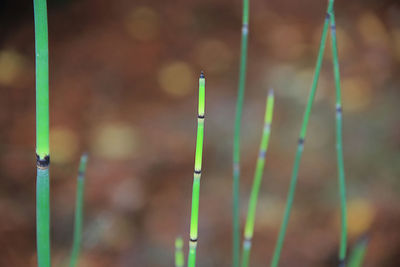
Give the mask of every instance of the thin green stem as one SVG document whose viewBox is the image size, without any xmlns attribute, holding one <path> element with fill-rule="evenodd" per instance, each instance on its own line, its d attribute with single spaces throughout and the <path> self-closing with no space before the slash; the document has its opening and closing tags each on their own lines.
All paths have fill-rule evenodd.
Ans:
<svg viewBox="0 0 400 267">
<path fill-rule="evenodd" d="M 344 266 L 346 259 L 347 235 L 347 219 L 346 196 L 346 186 L 344 164 L 343 154 L 342 133 L 342 111 L 341 94 L 340 75 L 338 53 L 337 45 L 336 28 L 334 10 L 332 9 L 329 14 L 330 14 L 331 30 L 331 40 L 334 75 L 336 92 L 336 140 L 337 162 L 338 173 L 339 191 L 340 202 L 341 216 L 341 237 L 339 255 L 339 262 Z"/>
<path fill-rule="evenodd" d="M 85 177 L 87 162 L 87 156 L 85 153 L 81 158 L 80 163 L 77 180 L 77 188 L 76 199 L 75 216 L 74 231 L 73 242 L 70 261 L 70 267 L 76 267 L 80 251 L 83 219 L 83 213 L 84 191 L 84 187 Z"/>
<path fill-rule="evenodd" d="M 365 256 L 368 244 L 368 237 L 365 235 L 358 240 L 354 247 L 352 252 L 349 257 L 348 267 L 361 267 Z"/>
<path fill-rule="evenodd" d="M 198 224 L 199 204 L 200 182 L 202 167 L 202 156 L 203 150 L 204 130 L 205 106 L 205 78 L 203 72 L 202 72 L 199 79 L 199 99 L 198 106 L 197 129 L 197 136 L 195 158 L 194 177 L 192 193 L 191 223 L 190 224 L 190 238 L 189 245 L 188 266 L 190 267 L 194 267 L 196 263 L 196 252 L 198 236 Z"/>
<path fill-rule="evenodd" d="M 184 266 L 184 262 L 183 245 L 183 241 L 181 237 L 177 237 L 175 241 L 175 267 L 182 267 Z"/>
<path fill-rule="evenodd" d="M 278 266 L 282 248 L 290 215 L 295 193 L 298 175 L 300 163 L 304 146 L 304 143 L 306 135 L 307 127 L 316 91 L 318 82 L 324 54 L 326 43 L 327 35 L 329 27 L 329 14 L 333 7 L 333 0 L 329 0 L 326 17 L 323 28 L 315 72 L 306 108 L 304 115 L 297 148 L 289 189 L 284 215 L 273 256 L 271 263 L 271 267 L 276 267 Z"/>
<path fill-rule="evenodd" d="M 249 26 L 249 0 L 243 0 L 242 28 L 241 37 L 240 67 L 239 70 L 238 95 L 237 99 L 234 132 L 233 155 L 233 209 L 232 213 L 233 219 L 233 267 L 239 267 L 240 245 L 240 221 L 239 198 L 240 167 L 240 134 L 242 111 L 243 107 L 245 86 L 246 74 L 247 51 Z"/>
<path fill-rule="evenodd" d="M 254 229 L 256 209 L 258 197 L 259 192 L 262 179 L 263 171 L 265 163 L 266 155 L 268 147 L 271 128 L 272 116 L 273 116 L 274 96 L 272 89 L 267 98 L 266 105 L 264 121 L 264 126 L 263 133 L 259 149 L 259 154 L 256 166 L 252 188 L 250 196 L 247 218 L 245 226 L 244 238 L 243 242 L 242 253 L 242 267 L 247 267 L 249 264 L 249 260 L 251 245 Z"/>
<path fill-rule="evenodd" d="M 47 11 L 46 0 L 34 0 L 35 43 L 36 61 L 36 148 L 37 170 L 36 193 L 36 211 L 37 245 L 38 267 L 49 267 L 51 264 L 50 249 L 50 210 L 49 167 L 50 162 L 49 149 L 49 89 L 48 66 L 48 38 Z"/>
</svg>

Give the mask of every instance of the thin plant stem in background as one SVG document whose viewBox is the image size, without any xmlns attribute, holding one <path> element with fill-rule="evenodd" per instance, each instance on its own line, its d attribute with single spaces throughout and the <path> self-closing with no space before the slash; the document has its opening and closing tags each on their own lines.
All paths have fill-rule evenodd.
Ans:
<svg viewBox="0 0 400 267">
<path fill-rule="evenodd" d="M 249 0 L 243 0 L 242 29 L 241 38 L 240 66 L 239 71 L 238 94 L 237 98 L 235 120 L 234 131 L 233 154 L 233 205 L 232 209 L 233 223 L 233 267 L 239 267 L 240 241 L 240 221 L 239 198 L 240 167 L 240 133 L 242 113 L 244 97 L 246 74 L 247 51 L 249 26 Z"/>
<path fill-rule="evenodd" d="M 46 0 L 33 0 L 34 8 L 35 40 L 36 66 L 36 148 L 37 170 L 36 193 L 36 209 L 37 247 L 38 267 L 45 267 L 51 266 L 50 245 L 50 203 L 49 196 L 50 192 L 49 177 L 50 154 L 49 147 L 49 78 L 48 55 L 48 34 L 47 9 Z"/>
<path fill-rule="evenodd" d="M 75 218 L 74 229 L 73 242 L 70 261 L 70 267 L 76 267 L 80 251 L 81 243 L 82 228 L 83 220 L 83 213 L 84 191 L 85 175 L 86 171 L 87 161 L 87 154 L 83 154 L 81 157 L 78 174 L 77 181 L 76 205 L 75 210 Z"/>
<path fill-rule="evenodd" d="M 333 62 L 334 76 L 336 92 L 336 140 L 337 162 L 338 173 L 339 191 L 340 202 L 341 216 L 341 236 L 340 240 L 339 261 L 340 266 L 345 266 L 346 259 L 347 235 L 347 219 L 346 196 L 346 186 L 344 164 L 343 154 L 342 133 L 342 113 L 341 92 L 340 77 L 339 64 L 337 44 L 336 29 L 334 10 L 332 8 L 329 14 L 331 25 L 331 31 L 330 29 L 331 36 L 332 56 Z"/>
<path fill-rule="evenodd" d="M 197 129 L 197 136 L 195 156 L 194 178 L 193 182 L 192 197 L 191 218 L 190 227 L 190 235 L 189 248 L 188 263 L 188 267 L 194 267 L 196 263 L 196 252 L 198 237 L 198 224 L 199 204 L 200 182 L 202 167 L 202 156 L 203 150 L 204 130 L 205 108 L 205 78 L 203 72 L 202 72 L 199 79 L 199 89 L 198 106 Z"/>
<path fill-rule="evenodd" d="M 316 91 L 318 82 L 324 54 L 326 43 L 327 35 L 329 27 L 329 14 L 333 7 L 333 0 L 329 0 L 325 22 L 323 28 L 317 61 L 313 80 L 306 108 L 304 115 L 297 148 L 289 189 L 283 220 L 280 229 L 276 245 L 271 263 L 271 267 L 276 267 L 278 266 L 281 253 L 287 228 L 295 193 L 299 169 L 301 159 L 305 140 L 307 127 Z"/>
<path fill-rule="evenodd" d="M 350 254 L 348 263 L 348 267 L 361 267 L 365 256 L 369 240 L 368 239 L 367 235 L 363 235 L 356 243 L 351 253 Z"/>
<path fill-rule="evenodd" d="M 242 267 L 247 267 L 249 264 L 249 259 L 253 234 L 254 230 L 255 218 L 258 195 L 260 189 L 267 150 L 268 148 L 269 140 L 271 129 L 271 124 L 273 115 L 274 97 L 273 90 L 271 89 L 267 98 L 266 105 L 264 121 L 264 125 L 262 137 L 259 149 L 259 154 L 256 166 L 252 188 L 250 196 L 247 218 L 245 226 L 244 238 L 243 242 L 242 253 Z"/>
<path fill-rule="evenodd" d="M 175 241 L 175 267 L 182 267 L 184 266 L 184 262 L 183 245 L 183 241 L 181 237 L 177 237 Z"/>
</svg>

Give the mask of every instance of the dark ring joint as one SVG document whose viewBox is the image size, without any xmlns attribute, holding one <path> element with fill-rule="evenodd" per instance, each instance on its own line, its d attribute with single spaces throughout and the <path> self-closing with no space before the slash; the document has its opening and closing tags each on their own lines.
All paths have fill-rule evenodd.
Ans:
<svg viewBox="0 0 400 267">
<path fill-rule="evenodd" d="M 204 73 L 205 72 L 201 71 L 200 78 L 205 78 Z"/>
<path fill-rule="evenodd" d="M 343 259 L 339 261 L 339 267 L 345 267 L 346 266 L 346 262 L 345 259 Z"/>
<path fill-rule="evenodd" d="M 332 24 L 334 25 L 331 25 L 331 30 L 336 30 L 336 25 Z"/>
<path fill-rule="evenodd" d="M 194 173 L 197 174 L 201 174 L 201 170 L 194 170 Z"/>
<path fill-rule="evenodd" d="M 190 238 L 190 242 L 194 242 L 194 243 L 198 241 L 198 238 L 194 239 Z"/>
<path fill-rule="evenodd" d="M 340 106 L 339 105 L 336 109 L 337 114 L 338 113 L 342 113 L 342 107 Z"/>
<path fill-rule="evenodd" d="M 326 13 L 326 19 L 329 20 L 330 18 L 330 14 L 328 13 Z"/>
<path fill-rule="evenodd" d="M 304 138 L 300 138 L 298 141 L 299 146 L 300 145 L 304 145 L 304 140 L 305 142 Z"/>
<path fill-rule="evenodd" d="M 39 155 L 36 154 L 36 159 L 37 167 L 41 169 L 47 169 L 49 167 L 50 163 L 50 156 L 48 155 L 45 156 L 44 159 L 41 159 Z"/>
<path fill-rule="evenodd" d="M 200 119 L 204 119 L 205 117 L 204 113 L 203 115 L 198 115 L 199 120 Z"/>
</svg>

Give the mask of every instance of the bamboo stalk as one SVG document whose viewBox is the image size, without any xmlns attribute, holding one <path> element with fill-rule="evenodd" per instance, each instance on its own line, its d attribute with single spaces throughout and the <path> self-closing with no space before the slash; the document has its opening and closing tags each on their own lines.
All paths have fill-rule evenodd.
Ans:
<svg viewBox="0 0 400 267">
<path fill-rule="evenodd" d="M 197 129 L 197 136 L 195 157 L 194 178 L 193 183 L 191 216 L 190 231 L 189 251 L 188 260 L 188 267 L 194 267 L 196 263 L 196 252 L 198 237 L 198 224 L 199 204 L 200 182 L 202 167 L 202 157 L 203 149 L 204 129 L 205 107 L 205 78 L 203 72 L 202 72 L 199 79 L 199 99 L 198 106 Z"/>
<path fill-rule="evenodd" d="M 34 0 L 35 43 L 36 61 L 36 148 L 37 170 L 36 193 L 36 201 L 37 253 L 39 267 L 47 267 L 51 265 L 50 248 L 50 204 L 49 193 L 50 195 L 49 176 L 50 155 L 49 146 L 49 79 L 48 56 L 48 38 L 47 11 L 46 0 Z"/>
<path fill-rule="evenodd" d="M 347 239 L 347 218 L 346 195 L 346 186 L 344 164 L 343 154 L 342 133 L 342 111 L 341 94 L 340 75 L 338 53 L 337 45 L 336 28 L 334 10 L 332 9 L 330 13 L 331 28 L 330 32 L 331 34 L 331 41 L 333 60 L 333 64 L 336 94 L 336 140 L 337 162 L 338 173 L 339 191 L 340 202 L 341 216 L 341 235 L 339 255 L 339 266 L 345 266 L 346 259 Z"/>
<path fill-rule="evenodd" d="M 76 202 L 75 213 L 74 232 L 72 250 L 71 249 L 70 267 L 76 267 L 80 251 L 81 243 L 82 228 L 83 220 L 83 213 L 84 191 L 84 187 L 85 177 L 87 162 L 87 154 L 83 154 L 81 157 L 80 163 L 77 180 L 77 185 Z"/>
<path fill-rule="evenodd" d="M 175 267 L 182 267 L 184 266 L 184 262 L 183 245 L 183 241 L 181 237 L 177 237 L 175 241 Z"/>
<path fill-rule="evenodd" d="M 269 94 L 267 98 L 266 105 L 264 121 L 264 126 L 263 133 L 259 149 L 259 154 L 256 166 L 252 188 L 250 196 L 247 218 L 245 226 L 244 238 L 243 242 L 242 253 L 242 267 L 247 267 L 249 264 L 249 260 L 252 240 L 254 229 L 256 209 L 259 191 L 262 179 L 263 171 L 264 168 L 266 155 L 268 147 L 271 128 L 272 117 L 273 115 L 274 97 L 273 90 L 270 90 Z"/>
<path fill-rule="evenodd" d="M 237 98 L 235 119 L 234 132 L 233 155 L 233 205 L 232 209 L 233 223 L 233 267 L 239 267 L 240 243 L 240 219 L 239 200 L 240 164 L 240 135 L 241 121 L 244 98 L 246 71 L 247 53 L 249 25 L 249 0 L 243 0 L 242 28 L 241 37 L 240 68 L 239 66 L 238 98 Z"/>
<path fill-rule="evenodd" d="M 367 235 L 363 235 L 356 243 L 351 254 L 350 253 L 348 265 L 350 267 L 361 267 L 365 256 L 369 240 Z"/>
<path fill-rule="evenodd" d="M 329 14 L 333 7 L 333 0 L 329 0 L 328 4 L 326 17 L 323 28 L 317 61 L 313 80 L 306 108 L 304 115 L 297 148 L 289 189 L 283 220 L 281 226 L 278 237 L 271 264 L 272 267 L 277 267 L 279 263 L 280 256 L 283 245 L 287 227 L 293 203 L 296 187 L 300 163 L 304 147 L 304 143 L 306 135 L 307 127 L 316 91 L 323 59 L 323 55 L 325 50 L 327 36 L 329 25 Z"/>
</svg>

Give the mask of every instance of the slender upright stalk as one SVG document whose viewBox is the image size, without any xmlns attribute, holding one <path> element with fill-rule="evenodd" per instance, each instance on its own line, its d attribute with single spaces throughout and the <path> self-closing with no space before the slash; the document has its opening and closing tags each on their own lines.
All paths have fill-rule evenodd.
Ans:
<svg viewBox="0 0 400 267">
<path fill-rule="evenodd" d="M 259 149 L 259 154 L 256 166 L 252 188 L 249 203 L 247 218 L 245 226 L 244 238 L 243 242 L 242 255 L 242 267 L 247 267 L 249 264 L 249 260 L 251 245 L 254 229 L 256 209 L 259 191 L 262 179 L 263 172 L 268 145 L 269 141 L 272 118 L 273 114 L 274 98 L 273 90 L 271 89 L 267 98 L 266 105 L 264 121 L 264 126 L 263 133 Z"/>
<path fill-rule="evenodd" d="M 351 253 L 349 258 L 348 267 L 361 267 L 365 256 L 368 243 L 368 237 L 365 235 L 363 235 L 357 242 L 354 247 L 352 253 Z"/>
<path fill-rule="evenodd" d="M 177 237 L 175 241 L 175 267 L 182 267 L 184 266 L 184 262 L 183 245 L 183 241 L 181 237 Z"/>
<path fill-rule="evenodd" d="M 192 204 L 191 213 L 190 234 L 189 249 L 188 262 L 188 267 L 194 267 L 196 262 L 196 252 L 198 237 L 198 224 L 199 202 L 200 182 L 202 167 L 202 155 L 203 149 L 204 129 L 205 107 L 205 78 L 203 72 L 202 72 L 199 79 L 199 97 L 198 106 L 197 129 L 197 136 L 195 158 L 194 177 L 192 193 Z"/>
<path fill-rule="evenodd" d="M 317 87 L 318 81 L 323 59 L 324 52 L 326 44 L 327 35 L 329 27 L 329 14 L 333 7 L 333 0 L 329 0 L 326 17 L 323 28 L 317 61 L 313 80 L 306 108 L 304 115 L 297 148 L 289 189 L 284 215 L 275 249 L 271 263 L 271 267 L 277 267 L 279 263 L 280 256 L 284 241 L 286 231 L 293 203 L 296 187 L 298 175 L 299 167 L 302 155 L 306 133 L 308 123 Z"/>
<path fill-rule="evenodd" d="M 48 66 L 48 38 L 47 11 L 46 0 L 34 0 L 35 43 L 36 61 L 36 148 L 37 170 L 36 193 L 36 205 L 37 247 L 38 267 L 47 267 L 51 265 L 50 250 L 50 226 L 49 181 L 49 167 L 50 163 L 49 142 L 49 89 Z"/>
<path fill-rule="evenodd" d="M 345 266 L 346 258 L 347 236 L 347 219 L 346 196 L 346 185 L 345 176 L 343 155 L 342 134 L 342 112 L 341 93 L 340 76 L 337 43 L 336 30 L 334 10 L 332 9 L 329 14 L 330 14 L 331 30 L 331 40 L 334 75 L 336 92 L 336 140 L 337 162 L 338 173 L 339 191 L 341 214 L 341 237 L 339 255 L 339 266 Z"/>
<path fill-rule="evenodd" d="M 236 106 L 236 110 L 234 132 L 233 155 L 233 210 L 232 214 L 233 218 L 233 267 L 239 267 L 240 239 L 240 221 L 239 198 L 240 165 L 240 135 L 241 121 L 244 97 L 246 73 L 247 51 L 249 26 L 249 0 L 243 0 L 242 28 L 241 39 L 241 45 L 240 64 L 239 73 L 238 94 Z"/>
<path fill-rule="evenodd" d="M 83 216 L 84 189 L 85 175 L 87 163 L 87 154 L 83 154 L 81 157 L 80 163 L 77 180 L 77 188 L 76 199 L 75 216 L 74 231 L 73 242 L 70 261 L 70 267 L 76 267 L 80 251 L 81 243 L 82 226 Z"/>
</svg>

